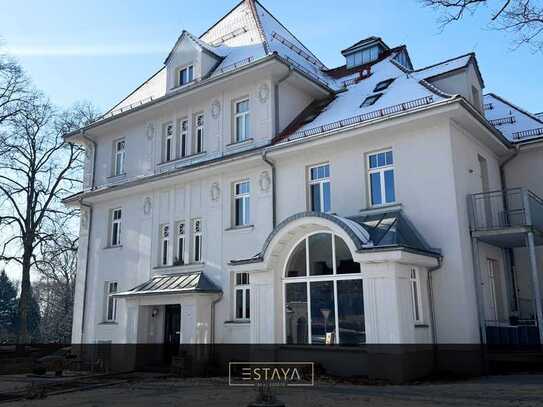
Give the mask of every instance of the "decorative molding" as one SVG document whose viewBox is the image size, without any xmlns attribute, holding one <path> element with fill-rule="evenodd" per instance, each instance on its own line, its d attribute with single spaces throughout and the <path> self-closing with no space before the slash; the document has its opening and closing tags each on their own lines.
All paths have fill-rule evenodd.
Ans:
<svg viewBox="0 0 543 407">
<path fill-rule="evenodd" d="M 270 190 L 271 184 L 271 178 L 268 171 L 262 171 L 259 178 L 259 182 L 260 190 L 263 192 L 267 192 Z"/>
<path fill-rule="evenodd" d="M 211 199 L 215 202 L 219 200 L 220 196 L 220 187 L 218 182 L 214 182 L 211 187 L 210 192 Z"/>
<path fill-rule="evenodd" d="M 152 201 L 150 197 L 146 197 L 144 200 L 143 209 L 143 211 L 145 215 L 149 215 L 151 213 L 152 207 Z"/>
<path fill-rule="evenodd" d="M 267 83 L 264 83 L 260 85 L 258 89 L 258 98 L 261 103 L 263 103 L 267 102 L 270 94 L 270 89 Z"/>
<path fill-rule="evenodd" d="M 212 103 L 211 108 L 211 112 L 213 119 L 218 119 L 220 115 L 221 111 L 221 105 L 219 101 L 218 100 L 214 100 Z"/>
</svg>

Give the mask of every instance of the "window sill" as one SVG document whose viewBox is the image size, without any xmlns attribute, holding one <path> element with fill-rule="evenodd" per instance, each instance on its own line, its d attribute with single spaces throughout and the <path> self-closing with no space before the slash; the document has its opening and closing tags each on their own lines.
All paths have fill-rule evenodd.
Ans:
<svg viewBox="0 0 543 407">
<path fill-rule="evenodd" d="M 114 321 L 102 321 L 104 322 L 100 322 L 99 325 L 118 325 L 118 322 Z"/>
<path fill-rule="evenodd" d="M 241 225 L 239 226 L 233 226 L 224 230 L 227 232 L 232 231 L 251 231 L 254 229 L 254 225 Z"/>
<path fill-rule="evenodd" d="M 234 142 L 227 145 L 226 144 L 226 149 L 234 149 L 238 147 L 241 147 L 246 145 L 250 145 L 254 143 L 254 139 L 252 138 L 247 138 L 247 139 L 240 141 Z"/>
<path fill-rule="evenodd" d="M 250 324 L 251 321 L 249 320 L 233 320 L 229 321 L 225 321 L 224 324 L 227 325 L 245 325 Z"/>
<path fill-rule="evenodd" d="M 161 167 L 174 164 L 177 164 L 181 163 L 185 161 L 189 161 L 193 159 L 201 157 L 206 155 L 207 153 L 206 151 L 202 151 L 202 152 L 189 155 L 182 157 L 177 158 L 169 161 L 163 161 L 159 163 L 158 162 L 158 167 Z"/>
<path fill-rule="evenodd" d="M 121 249 L 124 247 L 121 245 L 117 245 L 115 246 L 107 246 L 102 249 L 105 250 L 110 250 L 117 249 Z"/>
<path fill-rule="evenodd" d="M 108 180 L 113 180 L 122 179 L 126 178 L 127 174 L 125 173 L 117 175 L 112 175 L 106 178 Z"/>
</svg>

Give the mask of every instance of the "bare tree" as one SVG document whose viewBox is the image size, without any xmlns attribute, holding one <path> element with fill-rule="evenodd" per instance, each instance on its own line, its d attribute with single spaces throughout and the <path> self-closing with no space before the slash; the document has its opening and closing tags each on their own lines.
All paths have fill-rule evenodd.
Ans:
<svg viewBox="0 0 543 407">
<path fill-rule="evenodd" d="M 491 14 L 489 24 L 492 29 L 505 31 L 513 33 L 515 37 L 514 43 L 516 47 L 523 45 L 527 45 L 536 51 L 543 52 L 543 2 L 539 0 L 435 0 L 421 0 L 425 6 L 432 7 L 436 9 L 442 13 L 441 20 L 442 27 L 464 18 L 466 14 L 473 14 L 480 8 L 484 6 L 491 9 Z"/>
<path fill-rule="evenodd" d="M 0 54 L 0 125 L 10 118 L 19 113 L 26 103 L 28 96 L 29 84 L 28 80 L 21 67 L 13 60 L 4 55 Z"/>
<path fill-rule="evenodd" d="M 30 269 L 41 267 L 43 260 L 41 250 L 49 245 L 53 246 L 59 237 L 59 232 L 68 226 L 72 218 L 77 213 L 72 209 L 66 209 L 61 203 L 62 198 L 79 189 L 82 151 L 78 146 L 64 142 L 62 135 L 96 119 L 97 115 L 92 107 L 87 104 L 78 105 L 69 111 L 59 112 L 39 93 L 33 92 L 24 106 L 0 128 L 0 233 L 5 239 L 0 249 L 0 260 L 17 263 L 22 270 L 21 293 L 18 312 L 19 320 L 18 342 L 22 344 L 30 342 L 28 327 L 28 313 L 30 301 Z"/>
</svg>

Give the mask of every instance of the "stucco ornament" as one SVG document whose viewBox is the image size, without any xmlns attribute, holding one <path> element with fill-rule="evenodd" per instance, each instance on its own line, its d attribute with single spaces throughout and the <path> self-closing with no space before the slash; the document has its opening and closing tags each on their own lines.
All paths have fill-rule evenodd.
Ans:
<svg viewBox="0 0 543 407">
<path fill-rule="evenodd" d="M 144 201 L 143 210 L 145 215 L 149 215 L 151 211 L 152 207 L 152 202 L 150 197 L 146 197 Z"/>
<path fill-rule="evenodd" d="M 152 140 L 154 138 L 154 134 L 155 130 L 153 124 L 149 124 L 147 127 L 146 135 L 148 140 Z"/>
<path fill-rule="evenodd" d="M 259 181 L 259 185 L 262 192 L 268 192 L 270 188 L 271 184 L 271 179 L 269 174 L 268 171 L 264 171 L 260 174 Z"/>
<path fill-rule="evenodd" d="M 219 117 L 221 110 L 221 105 L 219 101 L 218 100 L 214 100 L 212 103 L 211 108 L 211 113 L 213 118 L 216 119 Z"/>
<path fill-rule="evenodd" d="M 264 83 L 260 85 L 258 91 L 258 97 L 261 103 L 265 103 L 268 100 L 270 92 L 270 89 L 267 83 Z"/>
<path fill-rule="evenodd" d="M 219 199 L 220 195 L 220 187 L 218 183 L 219 182 L 216 182 L 212 184 L 210 192 L 212 201 L 216 201 Z"/>
</svg>

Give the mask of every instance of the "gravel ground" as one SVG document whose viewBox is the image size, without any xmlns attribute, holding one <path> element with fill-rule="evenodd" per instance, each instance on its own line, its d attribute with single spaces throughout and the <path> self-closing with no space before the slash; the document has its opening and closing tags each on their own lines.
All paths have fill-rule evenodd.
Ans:
<svg viewBox="0 0 543 407">
<path fill-rule="evenodd" d="M 446 383 L 422 383 L 414 385 L 395 386 L 391 385 L 379 386 L 344 384 L 335 384 L 329 380 L 317 382 L 313 388 L 276 388 L 277 397 L 289 407 L 305 407 L 381 406 L 385 407 L 436 406 L 543 406 L 543 375 L 516 375 L 512 376 L 496 376 Z M 227 380 L 222 378 L 194 379 L 161 378 L 149 375 L 135 381 L 89 390 L 49 396 L 40 400 L 29 400 L 7 403 L 3 405 L 38 407 L 60 407 L 75 406 L 100 407 L 106 405 L 138 407 L 182 406 L 229 407 L 245 406 L 255 399 L 256 391 L 250 388 L 228 387 Z"/>
</svg>

